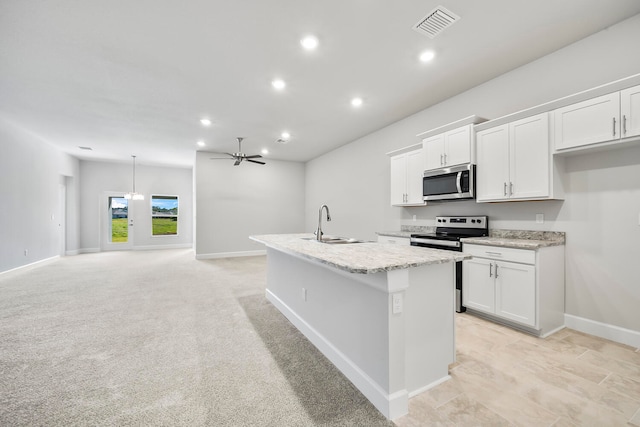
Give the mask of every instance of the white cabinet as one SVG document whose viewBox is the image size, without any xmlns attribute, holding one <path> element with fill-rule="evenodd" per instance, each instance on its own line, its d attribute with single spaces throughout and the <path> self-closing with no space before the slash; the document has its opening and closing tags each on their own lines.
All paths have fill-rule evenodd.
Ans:
<svg viewBox="0 0 640 427">
<path fill-rule="evenodd" d="M 408 246 L 410 246 L 410 238 L 402 237 L 391 236 L 387 236 L 379 235 L 378 238 L 378 242 L 381 243 L 387 243 Z"/>
<path fill-rule="evenodd" d="M 554 110 L 554 127 L 555 149 L 559 151 L 619 140 L 640 135 L 640 85 L 630 88 L 597 97 L 573 104 Z"/>
<path fill-rule="evenodd" d="M 559 150 L 577 147 L 619 138 L 620 132 L 620 93 L 616 92 L 567 106 L 554 111 L 555 149 Z"/>
<path fill-rule="evenodd" d="M 621 91 L 620 100 L 621 98 L 621 114 L 622 118 L 621 127 L 621 136 L 624 138 L 638 136 L 640 135 L 640 85 Z"/>
<path fill-rule="evenodd" d="M 547 112 L 533 116 L 478 131 L 476 135 L 477 151 L 477 164 L 476 181 L 478 202 L 487 202 L 517 200 L 535 200 L 561 198 L 560 180 L 555 175 L 553 159 L 550 154 L 549 121 Z"/>
<path fill-rule="evenodd" d="M 422 190 L 422 180 L 424 169 L 424 158 L 422 149 L 416 149 L 410 151 L 392 155 L 390 161 L 390 195 L 391 205 L 398 206 L 409 206 L 424 205 Z"/>
<path fill-rule="evenodd" d="M 564 246 L 543 247 L 536 250 L 530 250 L 468 244 L 463 244 L 463 252 L 473 255 L 472 259 L 463 261 L 463 305 L 470 309 L 486 314 L 493 318 L 523 326 L 541 335 L 552 333 L 564 325 Z"/>
<path fill-rule="evenodd" d="M 422 140 L 426 161 L 426 170 L 429 170 L 472 162 L 473 134 L 472 129 L 473 125 L 469 124 Z"/>
</svg>

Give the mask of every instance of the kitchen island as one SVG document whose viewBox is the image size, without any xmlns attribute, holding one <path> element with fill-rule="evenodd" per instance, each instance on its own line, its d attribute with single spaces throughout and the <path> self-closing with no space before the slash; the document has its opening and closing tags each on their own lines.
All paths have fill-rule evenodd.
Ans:
<svg viewBox="0 0 640 427">
<path fill-rule="evenodd" d="M 266 244 L 268 267 L 266 297 L 277 308 L 388 418 L 394 419 L 408 413 L 408 399 L 448 379 L 448 365 L 455 361 L 454 294 L 455 262 L 470 258 L 464 253 L 372 242 L 344 244 L 331 244 L 315 241 L 312 234 L 250 236 L 252 240 Z"/>
</svg>

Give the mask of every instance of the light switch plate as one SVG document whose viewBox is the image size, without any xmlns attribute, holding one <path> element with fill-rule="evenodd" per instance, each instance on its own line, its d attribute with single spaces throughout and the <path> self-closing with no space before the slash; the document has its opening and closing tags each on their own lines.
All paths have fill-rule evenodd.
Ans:
<svg viewBox="0 0 640 427">
<path fill-rule="evenodd" d="M 536 214 L 536 223 L 542 224 L 543 222 L 544 224 L 544 214 Z"/>
</svg>

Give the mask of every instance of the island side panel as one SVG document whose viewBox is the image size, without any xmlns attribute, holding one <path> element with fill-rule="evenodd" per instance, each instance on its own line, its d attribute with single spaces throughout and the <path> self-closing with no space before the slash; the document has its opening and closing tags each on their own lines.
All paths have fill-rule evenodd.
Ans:
<svg viewBox="0 0 640 427">
<path fill-rule="evenodd" d="M 441 264 L 435 264 L 408 269 L 409 281 L 409 286 L 406 292 L 405 304 L 406 324 L 406 385 L 410 398 L 450 378 L 448 372 L 448 366 L 455 361 L 455 263 L 450 262 Z"/>
<path fill-rule="evenodd" d="M 394 359 L 404 358 L 404 317 L 390 319 L 390 294 L 385 291 L 387 278 L 385 272 L 369 275 L 346 273 L 318 263 L 268 248 L 267 298 L 317 347 L 338 367 L 383 414 L 390 418 L 406 414 L 408 397 L 404 383 L 404 366 L 396 363 L 390 368 L 390 347 L 395 354 Z M 390 389 L 390 376 L 396 376 L 402 372 L 402 381 L 394 381 L 395 387 Z M 394 345 L 390 346 L 389 333 L 394 335 Z"/>
</svg>

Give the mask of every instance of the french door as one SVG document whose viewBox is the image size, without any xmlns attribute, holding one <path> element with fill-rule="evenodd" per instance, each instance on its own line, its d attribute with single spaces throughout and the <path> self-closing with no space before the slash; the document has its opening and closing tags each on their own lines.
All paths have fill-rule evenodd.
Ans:
<svg viewBox="0 0 640 427">
<path fill-rule="evenodd" d="M 131 200 L 125 199 L 123 193 L 119 193 L 105 192 L 101 201 L 101 226 L 102 230 L 101 247 L 102 250 L 127 250 L 133 248 L 133 204 Z"/>
</svg>

